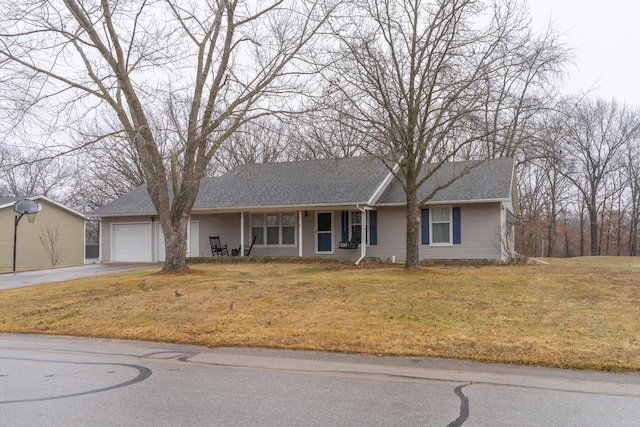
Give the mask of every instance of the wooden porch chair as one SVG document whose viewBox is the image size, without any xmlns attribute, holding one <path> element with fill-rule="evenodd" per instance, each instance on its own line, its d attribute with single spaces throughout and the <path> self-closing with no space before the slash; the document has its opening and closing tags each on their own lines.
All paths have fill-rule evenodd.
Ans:
<svg viewBox="0 0 640 427">
<path fill-rule="evenodd" d="M 251 252 L 253 246 L 257 238 L 258 237 L 254 235 L 251 245 L 247 248 L 245 246 L 244 252 L 244 256 L 249 256 Z M 239 255 L 240 253 L 241 246 L 240 246 L 237 251 L 238 253 Z"/>
<path fill-rule="evenodd" d="M 219 236 L 209 236 L 212 253 L 212 256 L 229 256 L 227 245 L 222 245 Z"/>
<path fill-rule="evenodd" d="M 258 236 L 254 235 L 252 241 L 252 242 L 248 249 L 246 248 L 245 247 L 244 256 L 249 256 L 253 247 L 254 244 Z"/>
</svg>

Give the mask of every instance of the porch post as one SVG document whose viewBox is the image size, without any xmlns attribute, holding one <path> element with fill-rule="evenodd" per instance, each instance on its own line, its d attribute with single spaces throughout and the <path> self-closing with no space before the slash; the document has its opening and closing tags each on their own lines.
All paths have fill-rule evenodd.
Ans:
<svg viewBox="0 0 640 427">
<path fill-rule="evenodd" d="M 361 259 L 365 257 L 366 256 L 367 236 L 367 211 L 363 209 L 361 217 Z"/>
<path fill-rule="evenodd" d="M 98 217 L 98 229 L 99 237 L 98 235 L 99 251 L 99 262 L 101 265 L 104 261 L 103 260 L 103 224 L 102 217 Z"/>
<path fill-rule="evenodd" d="M 300 210 L 298 213 L 298 228 L 299 226 L 298 235 L 298 236 L 299 257 L 303 257 L 302 242 L 303 244 L 302 231 L 303 228 L 302 223 L 302 219 L 303 211 Z"/>
<path fill-rule="evenodd" d="M 244 256 L 244 212 L 240 212 L 240 238 L 241 240 L 239 254 L 241 257 Z"/>
</svg>

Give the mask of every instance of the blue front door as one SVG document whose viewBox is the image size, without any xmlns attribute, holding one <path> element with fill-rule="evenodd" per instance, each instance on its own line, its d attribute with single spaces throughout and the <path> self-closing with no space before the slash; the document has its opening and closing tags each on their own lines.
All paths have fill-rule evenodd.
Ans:
<svg viewBox="0 0 640 427">
<path fill-rule="evenodd" d="M 316 246 L 317 253 L 333 253 L 333 227 L 332 212 L 318 212 L 316 217 L 317 231 L 316 235 L 317 239 Z"/>
</svg>

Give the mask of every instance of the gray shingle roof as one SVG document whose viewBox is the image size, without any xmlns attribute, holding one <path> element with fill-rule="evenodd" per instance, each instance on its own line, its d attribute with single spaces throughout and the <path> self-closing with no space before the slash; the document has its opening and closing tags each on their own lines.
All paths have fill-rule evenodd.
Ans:
<svg viewBox="0 0 640 427">
<path fill-rule="evenodd" d="M 89 214 L 91 216 L 131 215 L 154 215 L 157 213 L 155 208 L 147 191 L 146 185 L 142 185 L 110 202 Z"/>
<path fill-rule="evenodd" d="M 450 202 L 500 200 L 508 200 L 511 196 L 511 191 L 514 163 L 514 159 L 495 159 L 484 162 L 452 162 L 443 164 L 436 174 L 429 178 L 418 191 L 418 201 L 424 198 L 437 186 L 446 183 L 453 177 L 457 176 L 471 166 L 467 173 L 454 182 L 448 187 L 437 192 L 430 203 L 443 202 Z M 402 204 L 406 202 L 406 197 L 401 185 L 393 181 L 392 184 L 378 201 L 378 205 L 393 204 Z"/>
<path fill-rule="evenodd" d="M 292 207 L 366 204 L 389 172 L 380 161 L 372 157 L 355 157 L 351 158 L 243 165 L 220 177 L 203 179 L 193 211 L 204 210 L 270 207 Z M 439 192 L 434 201 L 509 199 L 514 161 L 507 158 L 491 161 L 476 168 L 448 188 Z M 156 211 L 146 191 L 146 186 L 141 186 L 93 212 L 93 216 L 132 215 L 154 215 Z M 395 182 L 381 197 L 378 204 L 400 204 L 406 201 L 401 186 Z M 445 165 L 437 174 L 441 181 L 446 179 L 467 163 L 451 163 Z M 422 188 L 420 193 L 425 194 L 428 188 Z"/>
<path fill-rule="evenodd" d="M 221 177 L 203 178 L 193 211 L 202 210 L 261 207 L 339 205 L 365 204 L 389 172 L 380 161 L 371 157 L 354 157 L 352 158 L 242 165 Z M 91 215 L 96 216 L 125 215 L 154 215 L 156 211 L 146 191 L 146 186 L 141 186 L 94 211 Z"/>
<path fill-rule="evenodd" d="M 389 172 L 380 161 L 371 157 L 353 157 L 353 158 L 245 165 L 238 167 L 223 177 L 206 182 L 195 204 L 195 208 L 217 207 L 221 208 L 234 207 L 287 206 L 365 204 Z"/>
</svg>

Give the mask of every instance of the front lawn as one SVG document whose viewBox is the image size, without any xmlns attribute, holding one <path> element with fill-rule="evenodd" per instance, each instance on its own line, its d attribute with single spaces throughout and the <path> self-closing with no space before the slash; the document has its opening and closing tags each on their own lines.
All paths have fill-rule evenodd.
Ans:
<svg viewBox="0 0 640 427">
<path fill-rule="evenodd" d="M 640 258 L 589 257 L 564 260 L 551 258 L 549 265 L 478 267 L 432 267 L 409 273 L 398 266 L 376 263 L 359 266 L 325 263 L 313 264 L 275 263 L 193 264 L 193 273 L 178 276 L 154 275 L 158 268 L 0 292 L 0 332 L 55 334 L 147 340 L 215 346 L 241 346 L 315 350 L 370 354 L 426 356 L 578 368 L 640 371 Z"/>
</svg>

